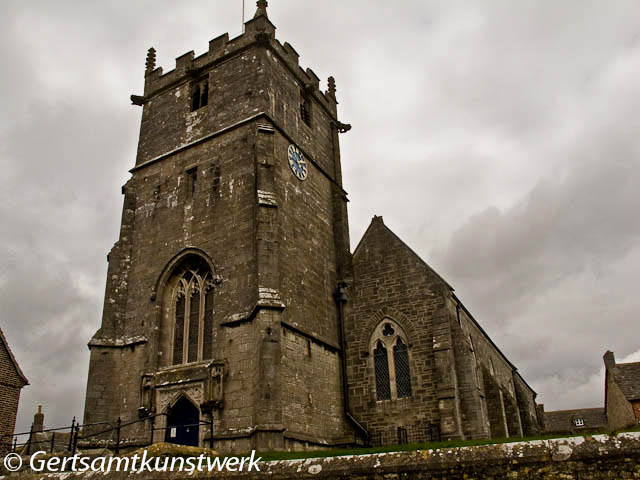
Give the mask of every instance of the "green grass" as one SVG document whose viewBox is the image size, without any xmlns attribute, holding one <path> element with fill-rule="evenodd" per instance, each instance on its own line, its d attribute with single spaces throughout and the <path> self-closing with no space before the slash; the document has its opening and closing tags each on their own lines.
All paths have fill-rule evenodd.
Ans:
<svg viewBox="0 0 640 480">
<path fill-rule="evenodd" d="M 514 442 L 521 442 L 559 438 L 566 438 L 574 436 L 592 435 L 606 433 L 605 431 L 595 431 L 572 434 L 554 435 L 546 435 L 518 438 L 481 439 L 473 440 L 459 440 L 435 442 L 406 444 L 400 445 L 388 445 L 376 447 L 348 448 L 339 448 L 335 449 L 289 452 L 283 452 L 279 451 L 259 453 L 263 461 L 287 460 L 313 458 L 321 458 L 338 456 L 359 455 L 393 452 L 423 450 L 433 450 L 447 448 L 498 444 Z M 624 431 L 640 431 L 639 427 Z"/>
<path fill-rule="evenodd" d="M 640 432 L 640 425 L 634 427 L 614 432 L 611 434 L 615 433 L 632 432 Z"/>
</svg>

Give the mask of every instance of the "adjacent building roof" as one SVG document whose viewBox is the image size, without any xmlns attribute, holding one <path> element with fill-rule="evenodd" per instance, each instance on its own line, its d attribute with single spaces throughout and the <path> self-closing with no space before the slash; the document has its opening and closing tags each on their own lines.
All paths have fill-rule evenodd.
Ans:
<svg viewBox="0 0 640 480">
<path fill-rule="evenodd" d="M 572 431 L 580 429 L 592 430 L 607 427 L 607 420 L 604 408 L 586 408 L 579 409 L 544 412 L 544 423 L 546 432 L 563 432 Z"/>
<path fill-rule="evenodd" d="M 18 377 L 24 382 L 23 386 L 29 384 L 28 380 L 22 371 L 17 362 L 3 332 L 0 327 L 0 344 L 2 344 L 6 350 L 8 354 L 9 358 L 13 365 L 16 371 Z"/>
<path fill-rule="evenodd" d="M 640 400 L 640 362 L 636 362 L 634 363 L 624 363 L 615 365 L 614 376 L 616 382 L 624 395 L 628 401 Z"/>
</svg>

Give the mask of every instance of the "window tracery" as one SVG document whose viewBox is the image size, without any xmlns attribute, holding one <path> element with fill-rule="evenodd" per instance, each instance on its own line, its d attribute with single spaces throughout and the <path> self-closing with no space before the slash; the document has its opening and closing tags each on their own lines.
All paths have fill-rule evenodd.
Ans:
<svg viewBox="0 0 640 480">
<path fill-rule="evenodd" d="M 173 323 L 172 347 L 171 364 L 176 365 L 204 360 L 212 359 L 213 309 L 214 280 L 210 268 L 203 262 L 192 262 L 179 271 L 173 292 Z"/>
<path fill-rule="evenodd" d="M 411 378 L 408 343 L 406 336 L 399 326 L 393 320 L 386 318 L 378 325 L 372 336 L 371 347 L 373 355 L 376 395 L 376 400 L 393 400 L 412 396 Z"/>
</svg>

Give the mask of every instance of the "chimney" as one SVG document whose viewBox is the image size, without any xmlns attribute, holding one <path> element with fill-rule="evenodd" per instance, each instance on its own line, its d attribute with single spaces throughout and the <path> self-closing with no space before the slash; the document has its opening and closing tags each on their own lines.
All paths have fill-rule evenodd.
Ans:
<svg viewBox="0 0 640 480">
<path fill-rule="evenodd" d="M 608 351 L 604 354 L 603 358 L 606 370 L 609 371 L 613 371 L 616 365 L 615 357 L 613 352 L 609 351 Z"/>
<path fill-rule="evenodd" d="M 44 426 L 44 415 L 42 412 L 42 405 L 38 405 L 38 411 L 34 415 L 33 428 L 33 432 L 35 433 L 39 433 L 43 432 Z"/>
</svg>

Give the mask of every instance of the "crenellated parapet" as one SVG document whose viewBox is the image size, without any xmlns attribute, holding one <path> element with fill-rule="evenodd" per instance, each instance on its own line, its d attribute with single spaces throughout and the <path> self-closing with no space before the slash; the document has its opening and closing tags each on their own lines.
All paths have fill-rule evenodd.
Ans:
<svg viewBox="0 0 640 480">
<path fill-rule="evenodd" d="M 299 63 L 299 55 L 292 45 L 287 42 L 283 44 L 274 37 L 276 28 L 265 15 L 259 15 L 246 22 L 244 33 L 230 40 L 228 32 L 209 41 L 208 51 L 196 57 L 194 51 L 190 51 L 176 58 L 175 68 L 165 73 L 162 67 L 156 67 L 156 52 L 155 48 L 150 48 L 145 62 L 145 84 L 143 97 L 136 96 L 139 101 L 133 103 L 138 104 L 146 103 L 156 95 L 182 83 L 191 81 L 209 70 L 215 70 L 217 66 L 244 52 L 253 47 L 261 47 L 267 49 L 280 60 L 295 77 L 304 91 L 312 95 L 335 119 L 337 101 L 335 97 L 335 81 L 332 76 L 326 92 L 320 91 L 320 78 L 309 68 L 303 69 Z"/>
</svg>

